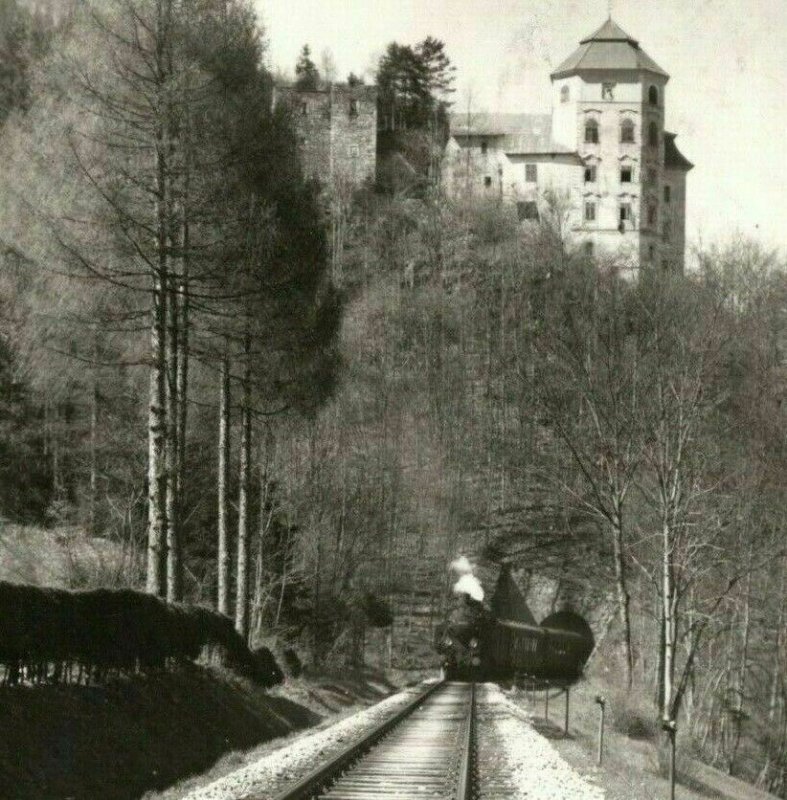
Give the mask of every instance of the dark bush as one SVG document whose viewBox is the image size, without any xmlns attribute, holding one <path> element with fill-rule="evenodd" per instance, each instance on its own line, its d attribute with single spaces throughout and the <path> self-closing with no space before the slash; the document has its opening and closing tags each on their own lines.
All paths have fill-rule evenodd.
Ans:
<svg viewBox="0 0 787 800">
<path fill-rule="evenodd" d="M 257 681 L 267 688 L 283 683 L 285 677 L 275 658 L 269 648 L 262 646 L 252 651 L 258 676 Z"/>
<path fill-rule="evenodd" d="M 302 674 L 303 670 L 303 666 L 300 658 L 295 650 L 291 648 L 285 648 L 282 654 L 286 671 L 291 677 L 296 678 Z"/>
<path fill-rule="evenodd" d="M 252 654 L 226 616 L 202 607 L 168 603 L 154 596 L 126 589 L 102 589 L 74 592 L 0 582 L 0 662 L 5 668 L 6 682 L 16 684 L 24 674 L 36 680 L 49 679 L 52 665 L 54 680 L 68 680 L 76 667 L 78 678 L 101 680 L 109 671 L 130 673 L 139 670 L 150 672 L 163 669 L 172 664 L 196 660 L 205 648 L 220 648 L 226 665 L 266 687 L 282 681 L 282 673 L 269 651 Z"/>
<path fill-rule="evenodd" d="M 378 628 L 389 627 L 393 622 L 393 615 L 389 604 L 372 593 L 366 593 L 363 600 L 362 607 L 364 614 L 369 625 Z"/>
</svg>

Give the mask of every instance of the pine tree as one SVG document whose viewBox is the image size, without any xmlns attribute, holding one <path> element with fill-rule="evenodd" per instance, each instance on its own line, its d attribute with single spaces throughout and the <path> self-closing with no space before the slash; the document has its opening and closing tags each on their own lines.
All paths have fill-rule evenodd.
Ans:
<svg viewBox="0 0 787 800">
<path fill-rule="evenodd" d="M 305 43 L 295 67 L 296 81 L 295 85 L 298 90 L 305 91 L 314 91 L 318 89 L 320 84 L 320 75 L 317 67 L 311 58 L 311 51 L 309 45 Z"/>
</svg>

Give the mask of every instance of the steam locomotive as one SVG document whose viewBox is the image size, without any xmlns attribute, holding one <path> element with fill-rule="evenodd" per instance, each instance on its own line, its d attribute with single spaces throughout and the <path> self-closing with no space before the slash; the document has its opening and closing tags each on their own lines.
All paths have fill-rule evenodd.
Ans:
<svg viewBox="0 0 787 800">
<path fill-rule="evenodd" d="M 594 638 L 588 623 L 579 615 L 569 610 L 554 612 L 537 625 L 507 568 L 503 569 L 492 603 L 492 610 L 488 611 L 482 603 L 465 594 L 451 611 L 445 623 L 437 628 L 434 645 L 441 656 L 445 677 L 450 680 L 481 680 L 504 681 L 521 678 L 570 685 L 579 679 L 594 646 Z"/>
</svg>

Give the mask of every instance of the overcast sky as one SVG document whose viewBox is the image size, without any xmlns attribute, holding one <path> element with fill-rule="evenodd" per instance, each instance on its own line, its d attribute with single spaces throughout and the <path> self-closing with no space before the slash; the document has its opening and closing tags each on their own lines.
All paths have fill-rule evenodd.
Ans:
<svg viewBox="0 0 787 800">
<path fill-rule="evenodd" d="M 787 250 L 787 1 L 777 0 L 613 0 L 613 18 L 672 76 L 667 88 L 667 129 L 677 133 L 680 149 L 696 166 L 689 176 L 687 234 L 691 243 L 723 241 L 736 231 Z M 269 43 L 269 65 L 291 71 L 302 44 L 309 43 L 319 66 L 321 54 L 330 49 L 341 80 L 351 71 L 369 75 L 388 42 L 415 43 L 430 34 L 443 40 L 457 69 L 456 105 L 465 108 L 470 96 L 474 111 L 549 111 L 549 71 L 573 51 L 580 39 L 593 32 L 607 17 L 608 0 L 255 0 Z"/>
</svg>

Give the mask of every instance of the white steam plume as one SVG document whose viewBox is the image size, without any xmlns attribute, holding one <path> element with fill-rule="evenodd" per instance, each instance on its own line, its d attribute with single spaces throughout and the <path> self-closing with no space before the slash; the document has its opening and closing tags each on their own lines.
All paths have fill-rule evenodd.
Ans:
<svg viewBox="0 0 787 800">
<path fill-rule="evenodd" d="M 459 576 L 457 581 L 452 588 L 455 595 L 466 594 L 478 602 L 483 602 L 484 596 L 484 590 L 477 578 L 473 574 L 473 566 L 466 556 L 460 556 L 451 563 L 450 569 Z"/>
<path fill-rule="evenodd" d="M 451 563 L 450 569 L 459 575 L 472 574 L 473 570 L 473 567 L 466 556 L 460 556 Z"/>
<path fill-rule="evenodd" d="M 472 574 L 467 573 L 462 575 L 453 587 L 454 594 L 466 594 L 478 602 L 483 602 L 484 596 L 484 591 L 478 579 Z"/>
</svg>

